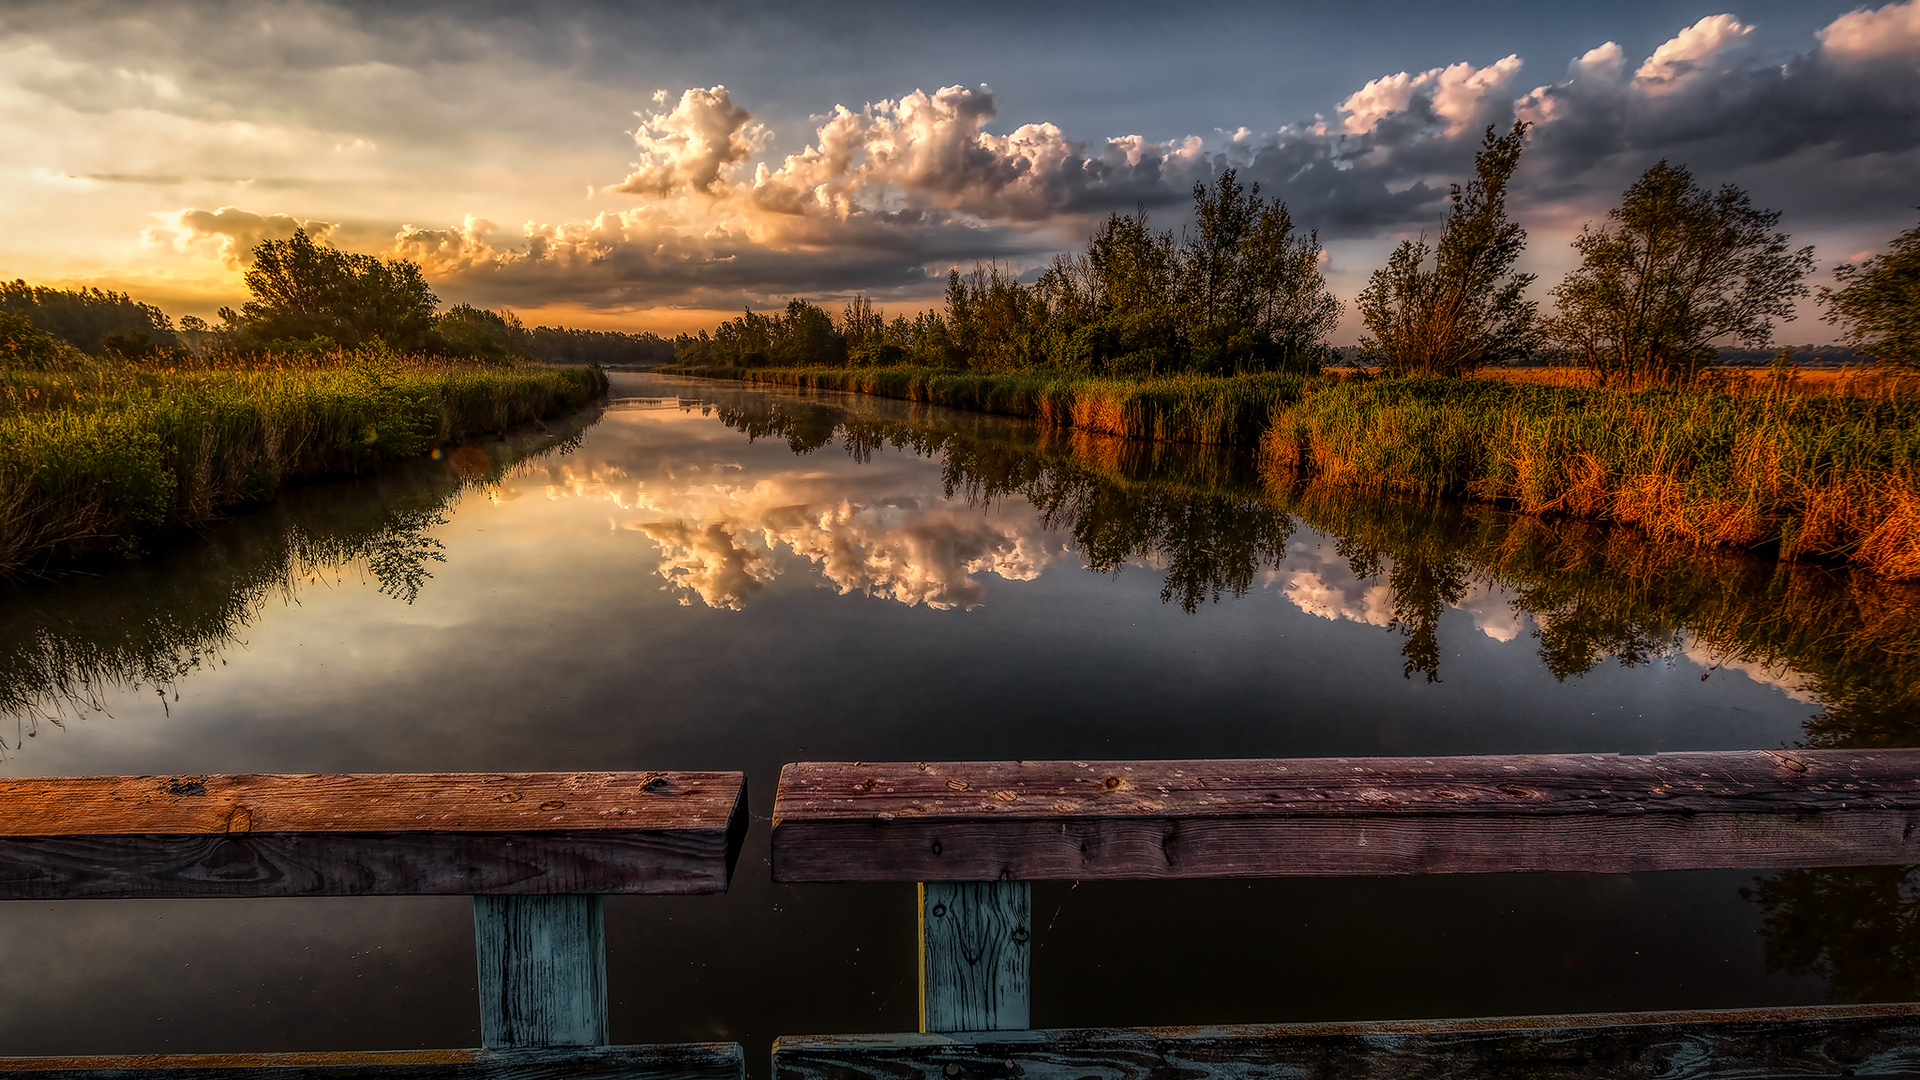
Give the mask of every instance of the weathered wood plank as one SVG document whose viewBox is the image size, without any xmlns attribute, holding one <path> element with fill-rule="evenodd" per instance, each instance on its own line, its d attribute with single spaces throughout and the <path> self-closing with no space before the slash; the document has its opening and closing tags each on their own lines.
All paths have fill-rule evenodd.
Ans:
<svg viewBox="0 0 1920 1080">
<path fill-rule="evenodd" d="M 1029 1026 L 1031 995 L 1031 884 L 1026 882 L 931 882 L 920 885 L 921 1032 L 939 1032 L 1023 1029 Z"/>
<path fill-rule="evenodd" d="M 0 781 L 0 899 L 313 896 L 317 895 L 711 893 L 725 891 L 747 824 L 744 777 L 738 773 L 644 773 L 577 774 L 429 774 L 338 776 L 233 776 L 22 779 Z"/>
<path fill-rule="evenodd" d="M 603 896 L 474 896 L 474 914 L 482 1045 L 490 1049 L 605 1045 L 609 1043 L 607 980 Z"/>
<path fill-rule="evenodd" d="M 1456 1080 L 1461 1077 L 1542 1080 L 1752 1080 L 1793 1077 L 1920 1077 L 1920 1005 L 1691 1012 L 1200 1028 L 1092 1029 L 904 1035 L 781 1037 L 774 1043 L 774 1080 L 1153 1080 L 1214 1077 L 1302 1080 Z"/>
<path fill-rule="evenodd" d="M 221 1080 L 552 1080 L 574 1077 L 641 1078 L 648 1080 L 744 1080 L 744 1055 L 738 1043 L 689 1043 L 665 1045 L 494 1051 L 481 1049 L 373 1052 L 0 1058 L 0 1080 L 187 1080 L 198 1077 L 217 1077 Z"/>
<path fill-rule="evenodd" d="M 1920 862 L 1920 749 L 1608 755 L 1121 762 L 801 763 L 784 767 L 774 812 L 773 873 L 777 881 L 1083 880 L 1569 870 L 1608 872 L 1663 869 L 1870 865 Z"/>
<path fill-rule="evenodd" d="M 476 773 L 146 776 L 0 779 L 0 836 L 148 834 L 479 832 L 574 831 L 604 829 L 668 829 L 726 821 L 744 778 L 737 772 L 603 772 L 599 773 Z"/>
</svg>

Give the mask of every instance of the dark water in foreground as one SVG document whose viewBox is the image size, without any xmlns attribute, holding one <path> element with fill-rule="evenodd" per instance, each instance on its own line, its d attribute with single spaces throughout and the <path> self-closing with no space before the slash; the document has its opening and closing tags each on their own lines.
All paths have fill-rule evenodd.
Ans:
<svg viewBox="0 0 1920 1080">
<path fill-rule="evenodd" d="M 1920 745 L 1920 604 L 1913 593 L 1827 570 L 1651 547 L 1624 533 L 1513 520 L 1490 510 L 1267 490 L 1233 457 L 1037 432 L 1014 422 L 851 398 L 783 395 L 640 375 L 614 375 L 615 399 L 599 417 L 372 480 L 309 488 L 142 565 L 0 592 L 0 699 L 7 774 L 638 769 L 745 769 L 757 822 L 728 896 L 611 899 L 608 909 L 615 1040 L 741 1039 L 758 1074 L 774 1034 L 911 1030 L 915 1022 L 912 886 L 773 886 L 767 878 L 765 818 L 786 760 L 1241 757 Z M 1036 1026 L 1424 1017 L 1882 1000 L 1920 997 L 1920 902 L 1903 869 L 1036 886 Z M 477 1043 L 470 919 L 465 898 L 0 904 L 0 1055 L 457 1046 Z"/>
</svg>

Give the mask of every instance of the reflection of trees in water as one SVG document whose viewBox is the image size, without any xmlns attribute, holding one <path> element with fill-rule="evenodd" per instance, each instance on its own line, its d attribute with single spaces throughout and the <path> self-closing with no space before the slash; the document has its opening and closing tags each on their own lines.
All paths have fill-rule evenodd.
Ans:
<svg viewBox="0 0 1920 1080">
<path fill-rule="evenodd" d="M 1109 573 L 1130 560 L 1167 568 L 1163 598 L 1192 613 L 1209 598 L 1244 594 L 1263 572 L 1280 568 L 1296 521 L 1328 534 L 1357 579 L 1384 581 L 1391 593 L 1390 628 L 1403 636 L 1404 674 L 1440 677 L 1440 616 L 1477 584 L 1501 588 L 1512 611 L 1530 622 L 1540 659 L 1558 679 L 1576 677 L 1609 660 L 1629 667 L 1686 654 L 1713 667 L 1790 677 L 1823 706 L 1807 725 L 1809 746 L 1913 745 L 1920 734 L 1920 588 L 1881 582 L 1860 571 L 1772 561 L 1737 551 L 1651 544 L 1632 530 L 1520 516 L 1482 505 L 1360 495 L 1308 483 L 1279 488 L 1261 485 L 1244 460 L 1222 451 L 1031 428 L 893 406 L 741 395 L 717 410 L 724 422 L 755 437 L 783 438 L 799 453 L 815 452 L 836 440 L 859 461 L 886 444 L 942 460 L 947 491 L 981 503 L 1015 495 L 1032 503 L 1046 525 L 1071 534 L 1090 568 Z"/>
<path fill-rule="evenodd" d="M 1391 628 L 1403 635 L 1404 673 L 1440 677 L 1440 615 L 1476 582 L 1500 586 L 1514 612 L 1530 620 L 1542 663 L 1560 680 L 1577 677 L 1607 661 L 1638 666 L 1682 653 L 1720 667 L 1795 675 L 1821 704 L 1807 724 L 1807 746 L 1841 747 L 1920 745 L 1920 589 L 1881 582 L 1860 571 L 1770 561 L 1739 552 L 1650 544 L 1631 530 L 1517 516 L 1487 506 L 1354 495 L 1309 484 L 1263 489 L 1211 452 L 1057 432 L 957 432 L 936 422 L 814 403 L 758 403 L 723 414 L 735 426 L 761 436 L 779 435 L 807 453 L 833 442 L 835 412 L 845 450 L 862 461 L 885 443 L 942 458 L 948 492 L 982 502 L 1014 495 L 1031 501 L 1048 526 L 1070 532 L 1090 568 L 1108 572 L 1133 559 L 1168 567 L 1163 598 L 1193 612 L 1209 597 L 1244 594 L 1262 571 L 1279 567 L 1296 520 L 1328 534 L 1356 578 L 1386 582 L 1391 594 Z M 1825 981 L 1835 999 L 1900 1002 L 1920 997 L 1920 867 L 1785 870 L 1741 892 L 1759 908 L 1768 969 Z"/>
<path fill-rule="evenodd" d="M 451 502 L 465 489 L 497 482 L 508 468 L 532 454 L 567 450 L 578 443 L 579 427 L 555 437 L 520 436 L 481 447 L 463 447 L 458 462 L 424 463 L 366 479 L 294 489 L 273 504 L 147 561 L 0 590 L 0 714 L 20 721 L 18 736 L 30 738 L 39 719 L 57 724 L 72 711 L 101 709 L 108 693 L 144 687 L 164 697 L 182 677 L 215 664 L 273 600 L 292 601 L 303 587 L 358 573 L 375 582 L 381 594 L 411 604 L 431 577 L 430 565 L 445 558 L 432 530 L 445 523 Z"/>
<path fill-rule="evenodd" d="M 1910 1001 L 1920 996 L 1920 874 L 1920 867 L 1859 867 L 1849 868 L 1786 870 L 1741 891 L 1743 897 L 1759 906 L 1768 970 L 1823 980 L 1834 998 L 1858 1002 Z"/>
</svg>

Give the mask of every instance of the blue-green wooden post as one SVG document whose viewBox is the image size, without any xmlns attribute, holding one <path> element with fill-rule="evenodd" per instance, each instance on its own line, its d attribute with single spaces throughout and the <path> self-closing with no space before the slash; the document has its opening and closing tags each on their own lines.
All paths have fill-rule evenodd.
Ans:
<svg viewBox="0 0 1920 1080">
<path fill-rule="evenodd" d="M 474 896 L 474 912 L 482 1043 L 487 1049 L 609 1045 L 608 1010 L 603 897 L 581 895 Z"/>
<path fill-rule="evenodd" d="M 920 1026 L 922 1032 L 946 1032 L 1027 1029 L 1031 1022 L 1031 884 L 1023 882 L 930 882 L 919 885 L 920 923 Z"/>
</svg>

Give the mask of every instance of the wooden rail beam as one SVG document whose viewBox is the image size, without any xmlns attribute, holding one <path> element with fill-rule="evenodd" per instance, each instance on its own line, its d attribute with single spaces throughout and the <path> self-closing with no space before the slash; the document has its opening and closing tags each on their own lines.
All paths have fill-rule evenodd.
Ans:
<svg viewBox="0 0 1920 1080">
<path fill-rule="evenodd" d="M 736 772 L 620 772 L 600 773 L 162 776 L 0 779 L 0 899 L 465 894 L 692 894 L 725 892 L 747 825 L 744 776 Z"/>
<path fill-rule="evenodd" d="M 773 816 L 772 876 L 784 882 L 1094 880 L 1536 871 L 1620 872 L 1641 870 L 1879 865 L 1920 862 L 1920 750 L 1816 750 L 1607 755 L 1099 762 L 793 763 L 783 769 Z"/>
<path fill-rule="evenodd" d="M 1164 1080 L 1171 1077 L 1312 1080 L 1648 1080 L 1752 1080 L 1759 1077 L 1920 1077 L 1920 1004 L 1658 1013 L 1219 1027 L 1048 1030 L 946 1034 L 782 1037 L 774 1042 L 773 1080 Z"/>
<path fill-rule="evenodd" d="M 480 1049 L 412 1051 L 194 1055 L 178 1054 L 119 1056 L 0 1058 L 0 1080 L 331 1080 L 563 1080 L 569 1078 L 620 1080 L 744 1080 L 744 1055 L 738 1043 L 691 1043 L 666 1045 L 497 1051 Z"/>
</svg>

